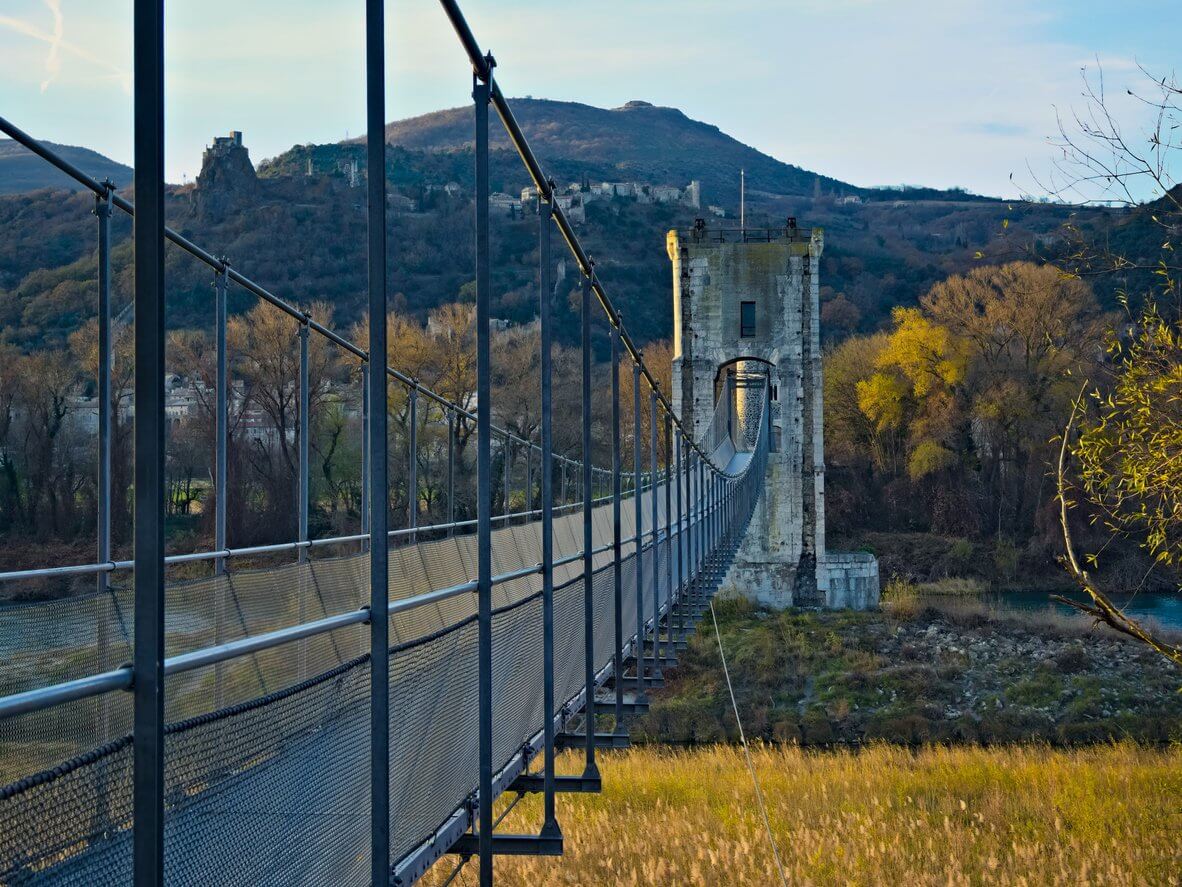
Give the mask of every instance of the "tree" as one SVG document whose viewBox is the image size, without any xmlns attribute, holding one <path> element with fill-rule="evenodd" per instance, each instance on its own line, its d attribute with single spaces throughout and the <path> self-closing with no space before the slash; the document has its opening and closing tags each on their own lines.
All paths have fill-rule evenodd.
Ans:
<svg viewBox="0 0 1182 887">
<path fill-rule="evenodd" d="M 132 453 L 133 418 L 131 409 L 134 366 L 134 345 L 133 326 L 116 322 L 112 324 L 112 351 L 110 365 L 110 392 L 112 407 L 111 531 L 114 542 L 129 543 L 131 521 Z M 91 319 L 69 336 L 69 350 L 81 368 L 83 379 L 97 382 L 99 370 L 98 321 Z"/>
<path fill-rule="evenodd" d="M 246 449 L 246 458 L 264 491 L 271 527 L 276 531 L 285 529 L 294 534 L 297 511 L 295 502 L 299 465 L 299 369 L 298 324 L 287 315 L 264 303 L 259 303 L 246 314 L 231 318 L 227 328 L 228 349 L 235 357 L 235 375 L 244 381 L 243 394 L 246 410 L 258 410 L 268 418 L 272 434 L 255 437 Z M 314 428 L 315 418 L 329 394 L 329 381 L 342 374 L 341 349 L 324 337 L 313 333 L 309 337 L 309 392 L 310 426 Z M 327 326 L 331 324 L 331 307 L 318 302 L 309 310 L 313 319 Z"/>
<path fill-rule="evenodd" d="M 1145 196 L 1157 199 L 1138 213 L 1148 217 L 1164 238 L 1156 261 L 1125 254 L 1105 243 L 1097 247 L 1082 242 L 1064 265 L 1075 275 L 1110 274 L 1129 281 L 1131 271 L 1151 270 L 1156 286 L 1141 294 L 1143 308 L 1131 310 L 1134 294 L 1124 289 L 1119 296 L 1133 320 L 1112 328 L 1107 341 L 1108 364 L 1101 369 L 1102 383 L 1086 382 L 1071 405 L 1060 444 L 1057 474 L 1060 525 L 1065 549 L 1064 565 L 1088 597 L 1087 603 L 1062 599 L 1107 625 L 1145 644 L 1182 668 L 1182 648 L 1163 639 L 1120 610 L 1084 565 L 1096 566 L 1104 546 L 1080 559 L 1076 552 L 1071 525 L 1071 512 L 1080 511 L 1107 531 L 1108 540 L 1135 538 L 1157 566 L 1177 567 L 1181 553 L 1179 539 L 1182 522 L 1182 437 L 1178 405 L 1182 387 L 1182 312 L 1175 245 L 1182 223 L 1182 194 L 1172 173 L 1182 146 L 1174 136 L 1182 122 L 1182 90 L 1174 79 L 1150 77 L 1153 86 L 1142 95 L 1129 90 L 1152 113 L 1148 133 L 1129 137 L 1108 104 L 1102 73 L 1085 77 L 1087 112 L 1075 115 L 1073 127 L 1060 122 L 1062 156 L 1056 192 L 1099 196 L 1135 205 Z M 1078 483 L 1072 480 L 1072 460 L 1077 463 Z M 1172 305 L 1172 317 L 1160 309 Z"/>
<path fill-rule="evenodd" d="M 997 529 L 1015 531 L 1028 522 L 1041 499 L 1051 455 L 1046 442 L 1055 436 L 1060 419 L 1075 393 L 1073 380 L 1091 364 L 1104 330 L 1090 284 L 1049 266 L 1013 261 L 1001 266 L 985 266 L 935 285 L 921 300 L 923 311 L 965 344 L 969 358 L 966 380 L 967 406 L 985 487 L 992 490 L 997 506 Z"/>
<path fill-rule="evenodd" d="M 846 463 L 856 462 L 868 452 L 876 470 L 882 473 L 898 474 L 905 441 L 901 403 L 902 391 L 895 391 L 896 405 L 887 410 L 888 393 L 874 393 L 874 400 L 883 406 L 876 410 L 865 411 L 859 395 L 859 385 L 867 382 L 876 375 L 879 357 L 889 344 L 890 334 L 882 332 L 871 335 L 850 337 L 830 351 L 825 358 L 824 373 L 824 436 L 826 449 L 830 457 Z"/>
<path fill-rule="evenodd" d="M 634 463 L 635 434 L 633 416 L 634 404 L 633 363 L 625 350 L 621 349 L 620 382 L 621 436 L 621 462 L 627 471 Z M 672 387 L 672 345 L 667 339 L 647 344 L 641 351 L 645 366 L 656 380 L 658 388 L 667 399 L 671 397 Z M 651 388 L 643 372 L 640 377 L 641 439 L 641 461 L 644 472 L 649 470 L 649 443 L 652 426 Z M 658 462 L 663 465 L 667 455 L 666 450 L 662 410 L 658 405 Z M 714 404 L 710 404 L 707 408 L 712 414 Z"/>
<path fill-rule="evenodd" d="M 916 308 L 895 308 L 890 331 L 848 339 L 826 357 L 826 435 L 834 464 L 859 465 L 864 453 L 873 469 L 867 481 L 892 502 L 887 511 L 937 531 L 972 534 L 988 526 L 1000 537 L 1030 537 L 1034 531 L 1054 450 L 1047 442 L 1055 435 L 1056 423 L 1073 396 L 1071 382 L 1092 361 L 1101 327 L 1090 285 L 1047 268 L 1023 261 L 954 275 L 930 288 Z"/>
</svg>

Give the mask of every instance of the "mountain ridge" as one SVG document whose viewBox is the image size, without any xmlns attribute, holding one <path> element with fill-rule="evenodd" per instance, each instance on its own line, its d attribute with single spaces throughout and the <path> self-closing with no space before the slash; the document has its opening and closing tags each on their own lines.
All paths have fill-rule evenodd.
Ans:
<svg viewBox="0 0 1182 887">
<path fill-rule="evenodd" d="M 682 185 L 695 178 L 702 182 L 709 203 L 738 203 L 739 169 L 746 171 L 748 189 L 786 196 L 812 195 L 818 188 L 828 193 L 863 195 L 870 190 L 781 161 L 725 133 L 716 125 L 693 119 L 680 110 L 635 99 L 611 109 L 576 102 L 524 97 L 508 99 L 515 118 L 544 166 L 555 160 L 576 161 L 607 179 L 634 178 L 654 184 Z M 386 124 L 386 143 L 415 150 L 450 151 L 473 148 L 472 109 L 466 106 L 430 112 Z M 502 126 L 490 127 L 490 146 L 495 150 L 513 149 Z"/>
<path fill-rule="evenodd" d="M 5 138 L 0 140 L 0 194 L 13 194 L 50 188 L 57 190 L 81 191 L 83 186 L 14 140 Z M 111 159 L 91 149 L 79 146 L 65 145 L 47 141 L 42 144 L 100 182 L 109 178 L 119 186 L 126 187 L 131 185 L 133 172 L 131 167 Z"/>
</svg>

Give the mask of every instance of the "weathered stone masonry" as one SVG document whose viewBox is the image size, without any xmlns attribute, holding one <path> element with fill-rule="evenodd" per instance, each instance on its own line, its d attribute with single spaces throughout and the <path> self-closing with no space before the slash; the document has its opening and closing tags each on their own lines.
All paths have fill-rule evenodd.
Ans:
<svg viewBox="0 0 1182 887">
<path fill-rule="evenodd" d="M 735 413 L 741 414 L 743 389 L 732 392 L 727 379 L 771 375 L 773 450 L 769 455 L 765 488 L 727 580 L 740 592 L 770 606 L 874 607 L 878 601 L 878 573 L 875 559 L 866 553 L 828 554 L 825 547 L 822 370 L 819 321 L 819 263 L 823 248 L 822 231 L 790 227 L 779 230 L 708 229 L 700 225 L 689 231 L 670 231 L 666 243 L 673 266 L 674 319 L 673 404 L 700 439 L 707 432 L 719 391 L 736 400 Z M 754 328 L 742 328 L 744 303 L 754 303 Z"/>
</svg>

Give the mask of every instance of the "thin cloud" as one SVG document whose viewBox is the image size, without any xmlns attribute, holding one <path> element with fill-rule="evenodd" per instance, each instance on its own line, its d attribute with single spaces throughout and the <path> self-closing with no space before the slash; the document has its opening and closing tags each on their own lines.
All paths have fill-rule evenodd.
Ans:
<svg viewBox="0 0 1182 887">
<path fill-rule="evenodd" d="M 116 79 L 125 93 L 131 94 L 131 74 L 107 60 L 64 39 L 64 19 L 59 0 L 43 0 L 54 16 L 54 28 L 52 32 L 48 32 L 29 21 L 11 16 L 0 15 L 0 26 L 37 41 L 47 44 L 49 49 L 45 62 L 47 77 L 39 84 L 43 93 L 60 74 L 62 65 L 61 56 L 62 52 L 104 69 L 110 73 L 104 79 Z"/>
<path fill-rule="evenodd" d="M 60 50 L 64 32 L 64 18 L 61 8 L 60 0 L 43 0 L 53 16 L 54 22 L 53 32 L 50 36 L 48 53 L 46 59 L 47 78 L 41 84 L 41 91 L 45 92 L 52 81 L 60 74 L 61 68 Z"/>
</svg>

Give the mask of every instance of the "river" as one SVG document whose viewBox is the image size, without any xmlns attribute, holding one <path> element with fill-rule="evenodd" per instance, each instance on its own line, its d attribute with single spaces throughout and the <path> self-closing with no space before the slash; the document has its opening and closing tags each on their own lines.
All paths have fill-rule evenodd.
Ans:
<svg viewBox="0 0 1182 887">
<path fill-rule="evenodd" d="M 1134 594 L 1114 594 L 1109 596 L 1115 605 L 1122 608 L 1127 615 L 1135 619 L 1150 619 L 1164 628 L 1182 631 L 1182 593 L 1139 592 Z M 1022 610 L 1055 609 L 1065 612 L 1078 612 L 1066 604 L 1052 600 L 1052 593 L 1043 591 L 1007 591 L 988 594 L 988 599 L 991 603 Z M 1070 591 L 1063 595 L 1076 599 L 1083 600 L 1087 597 L 1080 591 Z"/>
</svg>

